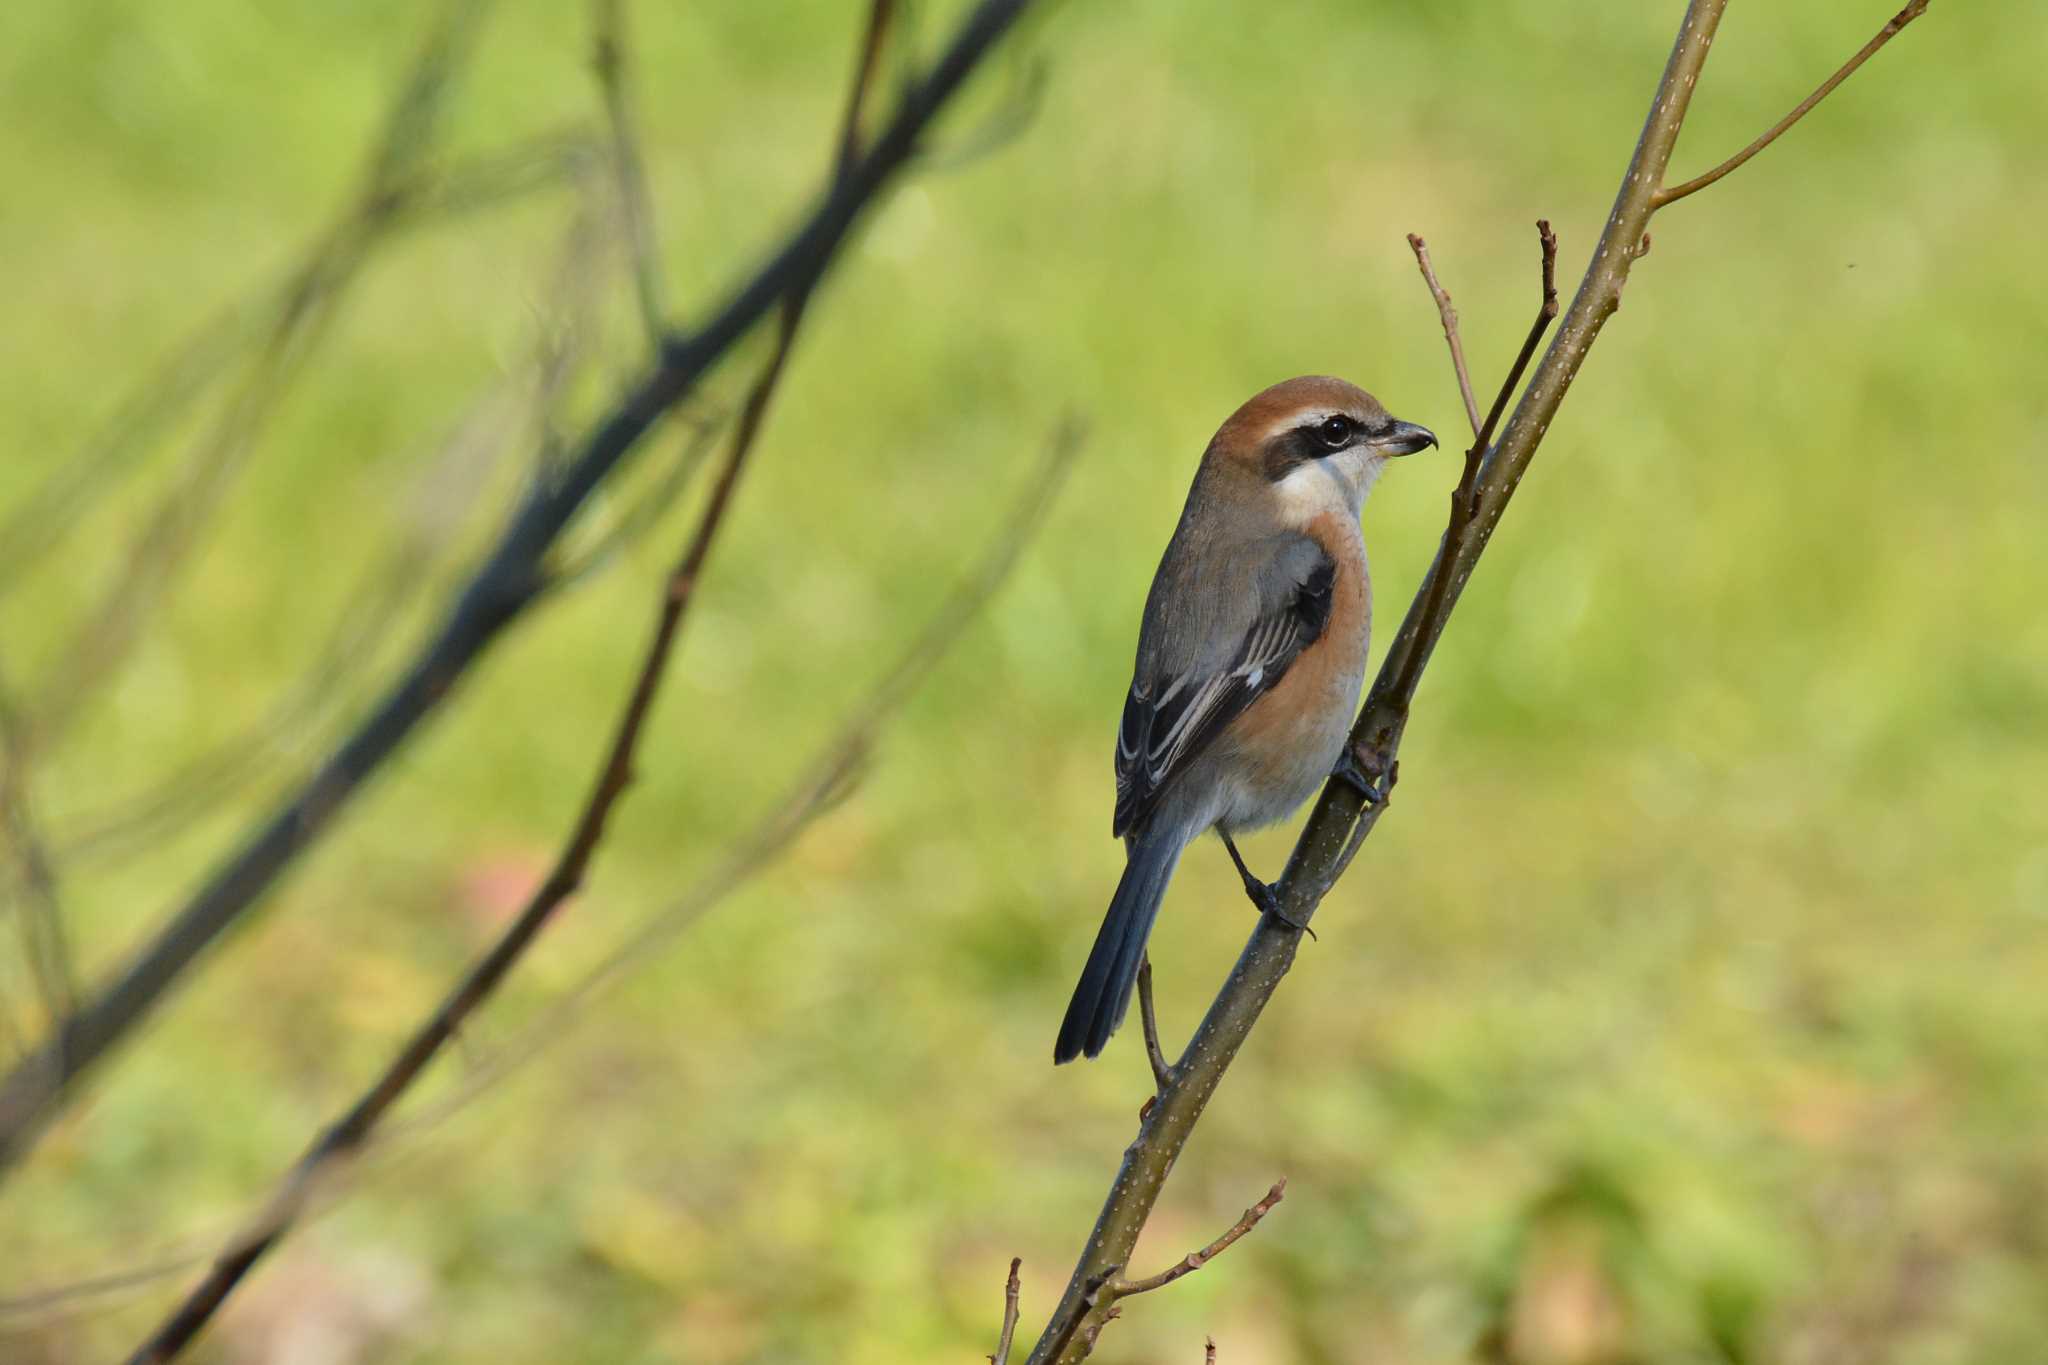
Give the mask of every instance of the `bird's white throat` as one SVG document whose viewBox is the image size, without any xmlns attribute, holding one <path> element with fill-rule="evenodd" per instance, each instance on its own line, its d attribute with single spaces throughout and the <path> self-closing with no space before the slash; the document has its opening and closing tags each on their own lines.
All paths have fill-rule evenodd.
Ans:
<svg viewBox="0 0 2048 1365">
<path fill-rule="evenodd" d="M 1354 521 L 1388 457 L 1377 451 L 1353 449 L 1322 459 L 1303 463 L 1283 476 L 1273 487 L 1284 522 L 1294 528 L 1303 527 L 1321 515 L 1332 514 L 1347 516 Z"/>
</svg>

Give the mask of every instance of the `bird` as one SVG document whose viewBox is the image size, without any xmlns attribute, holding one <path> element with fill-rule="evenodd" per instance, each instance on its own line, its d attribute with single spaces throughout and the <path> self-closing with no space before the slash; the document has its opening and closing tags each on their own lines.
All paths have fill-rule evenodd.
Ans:
<svg viewBox="0 0 2048 1365">
<path fill-rule="evenodd" d="M 1158 909 L 1185 847 L 1212 828 L 1221 838 L 1255 907 L 1284 918 L 1274 891 L 1247 868 L 1232 835 L 1282 821 L 1334 774 L 1375 800 L 1381 791 L 1348 753 L 1346 740 L 1362 689 L 1370 629 L 1371 586 L 1360 524 L 1361 505 L 1388 460 L 1437 445 L 1428 428 L 1393 418 L 1375 397 L 1343 379 L 1311 374 L 1276 383 L 1240 405 L 1209 441 L 1146 598 L 1132 678 L 1116 740 L 1113 834 L 1125 841 L 1126 864 L 1059 1030 L 1054 1063 L 1099 1055 L 1126 1013 Z"/>
</svg>

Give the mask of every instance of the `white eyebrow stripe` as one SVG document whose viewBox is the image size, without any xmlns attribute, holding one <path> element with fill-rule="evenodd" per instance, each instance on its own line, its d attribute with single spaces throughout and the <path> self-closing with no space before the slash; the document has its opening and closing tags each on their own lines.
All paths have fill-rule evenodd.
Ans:
<svg viewBox="0 0 2048 1365">
<path fill-rule="evenodd" d="M 1301 427 L 1327 421 L 1331 416 L 1348 415 L 1338 408 L 1322 407 L 1295 411 L 1274 421 L 1260 434 L 1259 441 L 1262 445 L 1278 436 Z"/>
</svg>

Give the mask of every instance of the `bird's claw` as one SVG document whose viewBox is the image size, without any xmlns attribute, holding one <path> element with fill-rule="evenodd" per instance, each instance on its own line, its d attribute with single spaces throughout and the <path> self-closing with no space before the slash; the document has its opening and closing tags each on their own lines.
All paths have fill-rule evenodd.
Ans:
<svg viewBox="0 0 2048 1365">
<path fill-rule="evenodd" d="M 1247 876 L 1244 884 L 1249 897 L 1261 913 L 1298 932 L 1306 933 L 1313 939 L 1318 938 L 1309 924 L 1297 921 L 1286 912 L 1280 897 L 1271 885 Z"/>
<path fill-rule="evenodd" d="M 1368 752 L 1361 746 L 1357 748 L 1347 747 L 1331 774 L 1357 792 L 1368 809 L 1385 805 L 1398 777 L 1398 762 L 1388 760 L 1378 751 Z"/>
</svg>

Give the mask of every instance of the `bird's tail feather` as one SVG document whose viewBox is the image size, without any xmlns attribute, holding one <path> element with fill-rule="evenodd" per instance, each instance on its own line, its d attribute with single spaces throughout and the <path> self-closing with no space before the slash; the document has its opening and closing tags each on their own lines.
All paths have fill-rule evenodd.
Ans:
<svg viewBox="0 0 2048 1365">
<path fill-rule="evenodd" d="M 1055 1049 L 1054 1063 L 1064 1063 L 1082 1055 L 1092 1058 L 1099 1054 L 1122 1020 L 1129 1005 L 1149 934 L 1182 848 L 1182 841 L 1169 831 L 1136 840 L 1130 850 L 1128 860 L 1062 1024 Z"/>
</svg>

